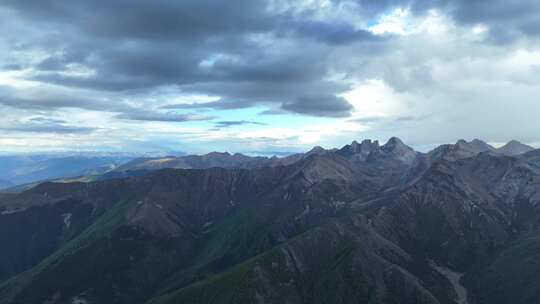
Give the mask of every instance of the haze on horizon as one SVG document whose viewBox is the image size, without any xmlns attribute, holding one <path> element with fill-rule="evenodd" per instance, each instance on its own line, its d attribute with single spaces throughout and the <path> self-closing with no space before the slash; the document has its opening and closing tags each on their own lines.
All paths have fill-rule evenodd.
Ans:
<svg viewBox="0 0 540 304">
<path fill-rule="evenodd" d="M 211 1 L 207 0 L 111 1 L 5 0 L 0 3 L 0 109 L 0 151 L 5 152 L 25 152 L 71 150 L 134 152 L 151 151 L 183 151 L 193 153 L 216 151 L 247 152 L 304 151 L 315 145 L 331 148 L 364 138 L 385 140 L 395 135 L 419 151 L 461 139 L 480 138 L 496 146 L 514 139 L 536 147 L 540 146 L 540 10 L 540 2 L 532 0 L 517 1 L 415 0 L 376 1 L 356 0 L 306 0 L 302 1 L 262 0 Z"/>
</svg>

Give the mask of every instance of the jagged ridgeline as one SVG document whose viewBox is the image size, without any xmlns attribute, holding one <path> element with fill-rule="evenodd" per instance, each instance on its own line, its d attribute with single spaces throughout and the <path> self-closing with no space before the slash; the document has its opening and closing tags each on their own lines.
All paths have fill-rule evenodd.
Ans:
<svg viewBox="0 0 540 304">
<path fill-rule="evenodd" d="M 137 159 L 103 175 L 93 182 L 43 183 L 22 192 L 0 194 L 0 239 L 3 245 L 0 257 L 0 303 L 130 303 L 442 303 L 536 303 L 540 292 L 540 208 L 540 151 L 514 141 L 498 149 L 478 140 L 441 146 L 428 153 L 418 153 L 395 137 L 383 145 L 367 140 L 329 150 L 318 147 L 306 153 L 280 158 L 250 157 L 239 154 L 218 153 L 196 156 Z"/>
</svg>

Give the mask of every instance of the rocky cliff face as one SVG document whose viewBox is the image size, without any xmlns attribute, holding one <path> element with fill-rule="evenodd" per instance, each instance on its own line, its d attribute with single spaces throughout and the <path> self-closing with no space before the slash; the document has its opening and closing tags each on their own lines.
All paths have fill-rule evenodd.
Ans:
<svg viewBox="0 0 540 304">
<path fill-rule="evenodd" d="M 86 183 L 47 183 L 17 195 L 0 196 L 0 236 L 4 244 L 11 244 L 0 261 L 0 279 L 16 276 L 0 285 L 0 303 L 146 303 L 465 303 L 502 303 L 487 286 L 516 275 L 509 265 L 522 266 L 524 255 L 533 259 L 540 216 L 540 168 L 536 151 L 513 157 L 500 155 L 479 141 L 443 146 L 428 154 L 420 154 L 393 137 L 384 146 L 372 141 L 355 142 L 338 150 L 315 149 L 281 163 L 250 168 L 168 169 L 154 171 L 143 176 Z M 511 286 L 523 293 L 540 292 L 540 286 Z M 529 297 L 516 297 L 518 303 L 528 303 Z"/>
</svg>

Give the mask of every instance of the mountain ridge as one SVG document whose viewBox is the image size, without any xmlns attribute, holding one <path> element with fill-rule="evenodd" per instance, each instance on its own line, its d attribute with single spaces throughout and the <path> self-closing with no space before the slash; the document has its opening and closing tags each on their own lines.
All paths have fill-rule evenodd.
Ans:
<svg viewBox="0 0 540 304">
<path fill-rule="evenodd" d="M 540 215 L 540 158 L 537 150 L 514 156 L 500 155 L 477 141 L 444 146 L 427 153 L 417 152 L 394 137 L 382 146 L 372 141 L 354 142 L 339 149 L 327 150 L 320 148 L 284 159 L 264 159 L 267 165 L 239 163 L 228 168 L 172 169 L 151 170 L 144 175 L 84 182 L 58 183 L 48 182 L 19 193 L 0 197 L 0 242 L 9 244 L 0 262 L 0 303 L 71 303 L 76 300 L 91 303 L 231 303 L 348 303 L 359 302 L 394 303 L 401 301 L 429 303 L 456 303 L 464 295 L 456 286 L 465 288 L 471 301 L 482 303 L 504 303 L 481 288 L 512 274 L 502 268 L 509 263 L 520 264 L 518 257 L 527 247 L 512 247 L 513 242 L 537 242 L 525 236 L 537 232 Z M 448 271 L 463 278 L 456 283 L 447 277 Z M 232 154 L 218 153 L 210 158 L 231 158 Z M 522 285 L 516 292 L 531 292 Z M 500 255 L 506 252 L 512 253 L 504 261 Z"/>
<path fill-rule="evenodd" d="M 508 142 L 508 143 L 501 147 L 497 149 L 497 152 L 506 155 L 510 156 L 514 155 L 518 155 L 522 154 L 535 150 L 534 148 L 528 145 L 523 144 L 520 142 L 516 140 L 512 140 Z"/>
</svg>

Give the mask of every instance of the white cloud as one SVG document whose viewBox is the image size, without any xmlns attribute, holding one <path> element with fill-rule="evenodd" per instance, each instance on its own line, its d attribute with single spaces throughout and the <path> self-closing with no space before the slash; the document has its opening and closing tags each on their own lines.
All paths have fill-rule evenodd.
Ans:
<svg viewBox="0 0 540 304">
<path fill-rule="evenodd" d="M 411 15 L 409 9 L 398 8 L 389 13 L 379 17 L 375 24 L 368 28 L 371 32 L 378 35 L 387 34 L 394 34 L 405 35 L 410 33 L 411 29 Z"/>
</svg>

